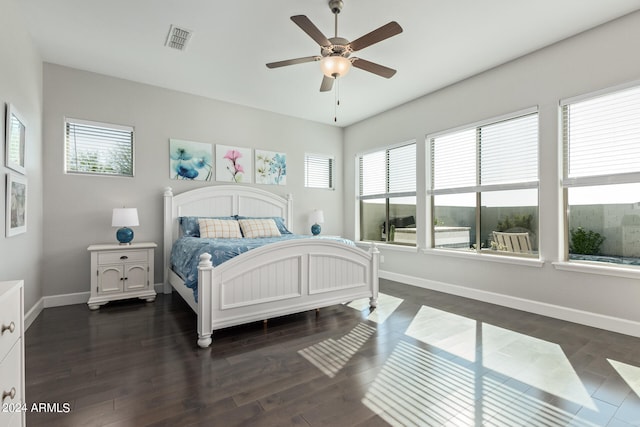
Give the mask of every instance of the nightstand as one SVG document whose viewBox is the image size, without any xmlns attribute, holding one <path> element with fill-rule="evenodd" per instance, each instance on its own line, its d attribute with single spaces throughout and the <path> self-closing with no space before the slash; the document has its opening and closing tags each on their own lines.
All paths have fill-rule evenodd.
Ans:
<svg viewBox="0 0 640 427">
<path fill-rule="evenodd" d="M 154 287 L 154 251 L 158 244 L 150 242 L 134 243 L 129 245 L 107 244 L 89 245 L 88 250 L 91 254 L 91 296 L 87 304 L 91 310 L 95 310 L 110 301 L 132 298 L 140 298 L 152 303 L 157 296 Z"/>
</svg>

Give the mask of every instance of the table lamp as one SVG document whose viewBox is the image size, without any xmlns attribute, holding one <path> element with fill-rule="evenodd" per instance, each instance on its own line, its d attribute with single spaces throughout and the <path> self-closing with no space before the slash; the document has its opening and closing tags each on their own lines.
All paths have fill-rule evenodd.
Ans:
<svg viewBox="0 0 640 427">
<path fill-rule="evenodd" d="M 311 231 L 314 236 L 319 235 L 321 231 L 321 226 L 318 224 L 324 223 L 324 215 L 322 210 L 315 209 L 317 210 L 312 211 L 310 215 L 309 216 L 309 222 L 313 224 L 311 227 Z"/>
<path fill-rule="evenodd" d="M 134 233 L 130 227 L 139 225 L 137 208 L 114 208 L 112 218 L 112 227 L 121 227 L 116 231 L 116 236 L 121 245 L 129 245 L 133 239 Z"/>
</svg>

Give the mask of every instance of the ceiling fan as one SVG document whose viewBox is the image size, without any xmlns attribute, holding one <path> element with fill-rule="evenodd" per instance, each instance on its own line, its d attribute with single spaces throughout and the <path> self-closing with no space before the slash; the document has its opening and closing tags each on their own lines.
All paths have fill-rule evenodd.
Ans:
<svg viewBox="0 0 640 427">
<path fill-rule="evenodd" d="M 342 0 L 329 0 L 328 4 L 335 18 L 335 37 L 328 38 L 304 15 L 291 16 L 291 20 L 321 46 L 320 55 L 311 56 L 269 63 L 265 65 L 271 69 L 291 65 L 309 62 L 319 61 L 324 75 L 320 88 L 321 93 L 332 90 L 334 80 L 347 74 L 352 65 L 357 68 L 367 71 L 386 78 L 390 78 L 395 74 L 396 70 L 356 57 L 349 57 L 352 53 L 396 35 L 403 31 L 401 27 L 397 22 L 393 21 L 374 30 L 351 42 L 344 38 L 338 36 L 338 16 L 344 4 Z"/>
</svg>

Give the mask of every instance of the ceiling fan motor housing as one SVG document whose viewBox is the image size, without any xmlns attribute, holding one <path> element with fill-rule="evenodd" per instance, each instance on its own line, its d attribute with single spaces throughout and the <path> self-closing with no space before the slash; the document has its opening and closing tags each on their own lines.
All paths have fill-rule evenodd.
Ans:
<svg viewBox="0 0 640 427">
<path fill-rule="evenodd" d="M 329 6 L 332 12 L 332 13 L 337 14 L 341 11 L 344 5 L 343 1 L 341 0 L 329 0 Z"/>
<path fill-rule="evenodd" d="M 352 52 L 349 48 L 349 40 L 339 37 L 334 37 L 327 39 L 331 42 L 331 46 L 321 48 L 321 54 L 323 57 L 328 56 L 339 56 L 348 57 Z"/>
</svg>

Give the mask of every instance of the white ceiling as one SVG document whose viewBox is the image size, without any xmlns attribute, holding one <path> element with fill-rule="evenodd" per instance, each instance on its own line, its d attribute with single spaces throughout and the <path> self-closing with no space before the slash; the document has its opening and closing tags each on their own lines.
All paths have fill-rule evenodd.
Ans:
<svg viewBox="0 0 640 427">
<path fill-rule="evenodd" d="M 313 62 L 268 70 L 265 63 L 319 54 L 319 46 L 289 19 L 292 15 L 304 14 L 328 37 L 334 37 L 334 22 L 327 0 L 106 0 L 19 0 L 30 32 L 45 61 L 149 84 L 333 125 L 335 92 L 319 93 L 322 76 L 318 63 Z M 399 70 L 390 80 L 353 68 L 339 86 L 340 103 L 337 126 L 346 126 L 493 67 L 633 11 L 640 9 L 640 0 L 344 0 L 345 6 L 339 17 L 339 36 L 353 40 L 394 19 L 404 28 L 403 33 L 362 50 L 356 56 Z M 167 48 L 164 44 L 171 24 L 193 30 L 193 36 L 185 52 Z"/>
</svg>

